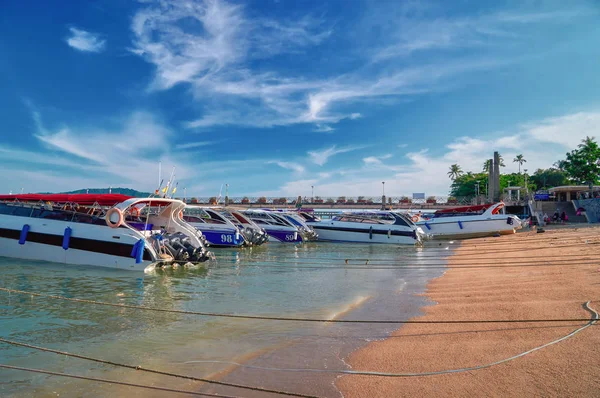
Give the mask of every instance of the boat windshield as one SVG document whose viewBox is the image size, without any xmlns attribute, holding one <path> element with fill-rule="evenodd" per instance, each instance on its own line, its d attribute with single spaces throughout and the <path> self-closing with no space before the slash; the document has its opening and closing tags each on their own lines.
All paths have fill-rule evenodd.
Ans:
<svg viewBox="0 0 600 398">
<path fill-rule="evenodd" d="M 395 220 L 393 217 L 387 214 L 355 214 L 350 213 L 346 214 L 343 214 L 339 216 L 335 216 L 332 221 L 349 222 L 359 223 L 374 224 L 392 224 Z"/>
</svg>

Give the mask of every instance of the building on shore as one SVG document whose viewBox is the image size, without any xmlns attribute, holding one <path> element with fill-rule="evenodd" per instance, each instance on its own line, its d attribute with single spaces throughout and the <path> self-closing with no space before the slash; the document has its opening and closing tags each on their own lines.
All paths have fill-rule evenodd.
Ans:
<svg viewBox="0 0 600 398">
<path fill-rule="evenodd" d="M 548 193 L 554 194 L 554 200 L 560 202 L 583 199 L 590 198 L 590 187 L 586 185 L 579 185 L 575 186 L 560 186 L 548 189 Z M 592 197 L 600 196 L 600 186 L 593 186 L 591 191 L 593 196 Z"/>
</svg>

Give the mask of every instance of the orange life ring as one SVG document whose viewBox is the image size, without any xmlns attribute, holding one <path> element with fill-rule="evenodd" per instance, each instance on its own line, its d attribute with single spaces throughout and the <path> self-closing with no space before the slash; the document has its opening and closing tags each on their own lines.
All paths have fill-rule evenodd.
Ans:
<svg viewBox="0 0 600 398">
<path fill-rule="evenodd" d="M 136 207 L 132 207 L 130 210 L 130 215 L 134 217 L 139 217 L 140 213 L 140 210 Z"/>
<path fill-rule="evenodd" d="M 178 214 L 180 220 L 183 220 L 183 211 L 180 211 Z"/>
<path fill-rule="evenodd" d="M 419 221 L 420 217 L 417 215 L 413 215 L 411 219 L 412 221 L 416 223 L 417 222 Z"/>
<path fill-rule="evenodd" d="M 120 209 L 112 207 L 106 214 L 105 219 L 107 225 L 112 228 L 117 228 L 121 226 L 124 220 L 123 212 Z M 118 221 L 114 223 L 111 219 L 111 216 L 116 213 L 118 216 Z"/>
</svg>

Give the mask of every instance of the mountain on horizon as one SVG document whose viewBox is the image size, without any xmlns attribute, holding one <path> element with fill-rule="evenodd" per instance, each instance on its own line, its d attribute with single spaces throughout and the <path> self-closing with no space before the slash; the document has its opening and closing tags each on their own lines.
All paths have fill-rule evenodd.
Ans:
<svg viewBox="0 0 600 398">
<path fill-rule="evenodd" d="M 87 193 L 92 194 L 108 194 L 110 190 L 110 192 L 114 194 L 121 194 L 129 196 L 138 197 L 146 197 L 150 196 L 150 192 L 143 192 L 128 188 L 116 187 L 118 188 L 96 188 L 82 189 L 66 192 L 60 192 L 66 194 L 83 194 Z M 51 192 L 49 192 L 42 192 L 47 194 Z"/>
</svg>

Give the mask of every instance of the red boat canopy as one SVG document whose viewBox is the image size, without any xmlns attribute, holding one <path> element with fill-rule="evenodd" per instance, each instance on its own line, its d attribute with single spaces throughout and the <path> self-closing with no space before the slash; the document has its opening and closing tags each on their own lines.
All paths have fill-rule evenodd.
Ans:
<svg viewBox="0 0 600 398">
<path fill-rule="evenodd" d="M 47 202 L 64 203 L 69 202 L 81 205 L 92 205 L 97 203 L 101 206 L 114 206 L 133 197 L 120 194 L 18 194 L 16 195 L 0 195 L 0 201 L 11 201 L 34 202 L 42 201 Z"/>
<path fill-rule="evenodd" d="M 448 209 L 439 210 L 435 212 L 436 214 L 459 213 L 463 213 L 480 212 L 485 211 L 494 205 L 492 204 L 485 204 L 483 205 L 474 205 L 470 206 L 456 207 Z"/>
</svg>

